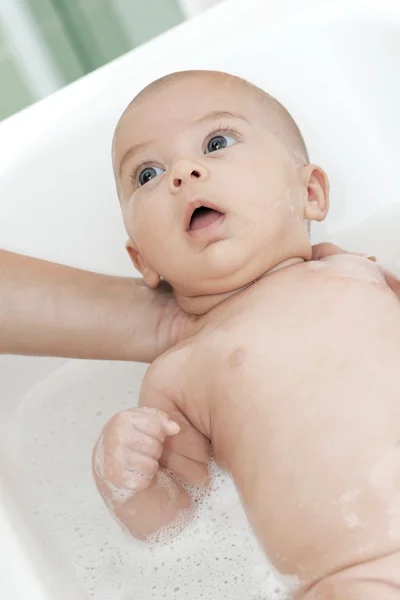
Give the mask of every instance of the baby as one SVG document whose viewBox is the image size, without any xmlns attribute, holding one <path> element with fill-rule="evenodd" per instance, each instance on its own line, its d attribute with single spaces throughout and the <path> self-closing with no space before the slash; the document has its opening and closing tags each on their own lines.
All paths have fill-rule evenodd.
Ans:
<svg viewBox="0 0 400 600">
<path fill-rule="evenodd" d="M 272 97 L 240 78 L 213 71 L 193 71 L 171 74 L 147 86 L 127 108 L 116 127 L 113 148 L 115 178 L 128 237 L 127 250 L 148 286 L 156 287 L 162 278 L 172 284 L 179 307 L 193 316 L 192 334 L 154 362 L 147 371 L 137 407 L 116 414 L 106 425 L 93 452 L 94 475 L 100 494 L 121 523 L 136 537 L 145 540 L 192 508 L 188 485 L 207 485 L 210 448 L 217 465 L 231 473 L 251 524 L 273 566 L 282 574 L 298 577 L 295 600 L 400 600 L 400 391 L 397 380 L 400 363 L 400 303 L 377 265 L 361 256 L 339 255 L 312 262 L 309 223 L 324 220 L 328 210 L 328 180 L 322 169 L 310 163 L 303 138 L 288 112 Z"/>
</svg>

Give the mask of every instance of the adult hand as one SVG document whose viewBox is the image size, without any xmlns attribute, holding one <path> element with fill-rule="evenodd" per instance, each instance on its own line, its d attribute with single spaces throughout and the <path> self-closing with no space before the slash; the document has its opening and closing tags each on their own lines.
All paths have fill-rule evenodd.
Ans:
<svg viewBox="0 0 400 600">
<path fill-rule="evenodd" d="M 166 281 L 162 281 L 156 289 L 151 289 L 146 286 L 142 280 L 135 280 L 135 286 L 142 288 L 142 292 L 147 296 L 148 300 L 145 310 L 144 319 L 141 324 L 137 336 L 143 340 L 147 339 L 148 346 L 146 362 L 150 362 L 158 356 L 191 334 L 191 327 L 197 319 L 197 317 L 185 313 L 178 305 L 173 294 L 172 288 Z M 139 309 L 132 304 L 132 311 L 136 311 Z"/>
</svg>

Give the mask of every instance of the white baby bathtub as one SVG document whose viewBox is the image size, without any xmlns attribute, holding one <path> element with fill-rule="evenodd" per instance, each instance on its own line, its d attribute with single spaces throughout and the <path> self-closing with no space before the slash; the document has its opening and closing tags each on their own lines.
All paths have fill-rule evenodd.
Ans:
<svg viewBox="0 0 400 600">
<path fill-rule="evenodd" d="M 8 120 L 0 124 L 0 247 L 84 268 L 124 275 L 133 274 L 124 250 L 125 238 L 113 184 L 110 162 L 110 143 L 113 127 L 122 109 L 141 87 L 166 72 L 188 68 L 222 69 L 246 77 L 278 97 L 290 110 L 303 131 L 313 161 L 323 165 L 332 180 L 332 210 L 326 223 L 313 229 L 314 240 L 329 239 L 352 249 L 372 253 L 393 270 L 400 271 L 398 175 L 400 150 L 400 3 L 396 0 L 354 0 L 338 1 L 230 0 L 180 26 Z M 0 598 L 6 600 L 124 599 L 164 597 L 151 589 L 156 574 L 140 572 L 147 582 L 140 592 L 133 592 L 138 573 L 128 572 L 126 559 L 122 576 L 117 565 L 125 560 L 114 538 L 107 549 L 107 537 L 114 526 L 97 498 L 89 476 L 90 449 L 95 437 L 107 417 L 127 403 L 134 403 L 145 366 L 2 356 L 0 362 Z M 216 573 L 214 596 L 203 596 L 200 582 L 189 597 L 238 600 L 274 597 L 272 587 L 261 596 L 251 581 L 264 576 L 262 569 L 249 565 L 245 574 L 248 596 L 226 580 L 241 568 L 232 557 L 222 585 Z M 228 538 L 243 526 L 231 515 Z M 204 568 L 210 578 L 213 567 L 204 560 Z M 178 590 L 165 597 L 183 598 Z M 103 519 L 109 529 L 97 529 Z M 165 578 L 165 590 L 172 584 Z"/>
</svg>

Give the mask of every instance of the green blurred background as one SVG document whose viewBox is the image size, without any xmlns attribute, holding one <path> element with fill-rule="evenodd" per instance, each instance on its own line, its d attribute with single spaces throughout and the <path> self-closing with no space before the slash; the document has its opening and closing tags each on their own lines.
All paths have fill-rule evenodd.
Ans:
<svg viewBox="0 0 400 600">
<path fill-rule="evenodd" d="M 95 69 L 179 23 L 190 15 L 185 10 L 186 5 L 178 0 L 0 0 L 0 120 Z"/>
</svg>

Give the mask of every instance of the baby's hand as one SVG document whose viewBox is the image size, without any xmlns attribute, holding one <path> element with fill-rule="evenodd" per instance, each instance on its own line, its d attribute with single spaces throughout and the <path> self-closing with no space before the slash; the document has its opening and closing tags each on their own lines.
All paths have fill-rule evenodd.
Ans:
<svg viewBox="0 0 400 600">
<path fill-rule="evenodd" d="M 176 435 L 180 430 L 179 425 L 169 419 L 167 414 L 157 409 L 145 407 L 140 407 L 119 412 L 107 422 L 94 450 L 94 468 L 97 475 L 109 486 L 113 486 L 117 490 L 126 492 L 130 495 L 149 487 L 159 467 L 159 460 L 162 454 L 165 437 Z"/>
</svg>

